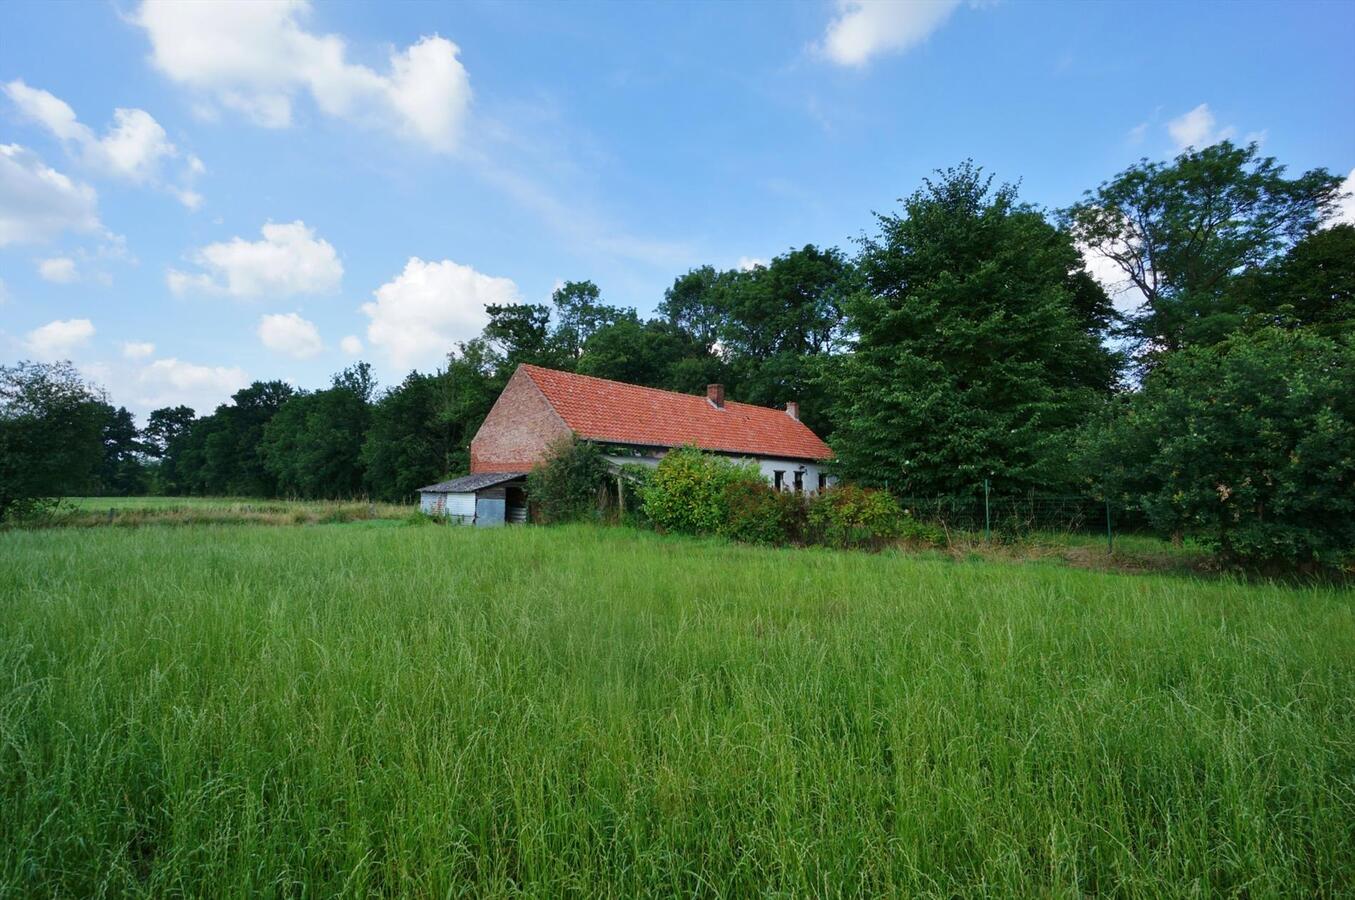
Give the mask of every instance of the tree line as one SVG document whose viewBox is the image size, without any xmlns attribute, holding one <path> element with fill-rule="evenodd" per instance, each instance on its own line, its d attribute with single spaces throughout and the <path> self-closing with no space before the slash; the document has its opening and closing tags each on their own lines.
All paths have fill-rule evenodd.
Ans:
<svg viewBox="0 0 1355 900">
<path fill-rule="evenodd" d="M 1330 535 L 1316 542 L 1264 526 L 1248 537 L 1236 526 L 1220 552 L 1305 557 L 1351 547 L 1355 464 L 1351 335 L 1355 314 L 1355 226 L 1322 226 L 1341 199 L 1340 179 L 1321 168 L 1294 176 L 1255 147 L 1222 143 L 1166 161 L 1133 164 L 1061 211 L 1038 208 L 970 162 L 936 173 L 858 239 L 853 253 L 806 244 L 744 271 L 703 266 L 676 277 L 651 318 L 609 301 L 592 281 L 567 282 L 544 304 L 489 305 L 483 334 L 451 349 L 443 366 L 379 391 L 365 362 L 343 370 L 322 390 L 302 391 L 280 381 L 257 381 L 205 416 L 183 406 L 154 410 L 139 432 L 130 414 L 83 386 L 70 367 L 24 364 L 4 370 L 0 412 L 0 466 L 10 495 L 69 491 L 402 499 L 420 485 L 467 470 L 470 440 L 517 364 L 529 363 L 689 393 L 721 381 L 731 398 L 766 406 L 799 400 L 804 420 L 834 447 L 841 476 L 908 495 L 972 495 L 986 479 L 997 492 L 1081 493 L 1133 503 L 1162 531 L 1178 535 L 1221 523 L 1313 519 L 1330 523 Z M 1122 313 L 1084 264 L 1084 249 L 1114 264 L 1136 309 Z M 60 436 L 64 453 L 35 467 L 21 461 Z"/>
</svg>

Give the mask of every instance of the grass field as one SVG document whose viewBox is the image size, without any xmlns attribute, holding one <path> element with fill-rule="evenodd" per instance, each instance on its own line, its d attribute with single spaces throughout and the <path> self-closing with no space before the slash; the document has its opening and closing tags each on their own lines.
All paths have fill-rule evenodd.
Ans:
<svg viewBox="0 0 1355 900">
<path fill-rule="evenodd" d="M 0 533 L 0 895 L 236 894 L 593 895 L 908 895 L 1351 896 L 1355 882 L 1355 591 L 1086 571 L 1057 564 L 746 548 L 589 527 L 484 530 L 358 522 L 344 525 L 54 529 Z"/>
</svg>

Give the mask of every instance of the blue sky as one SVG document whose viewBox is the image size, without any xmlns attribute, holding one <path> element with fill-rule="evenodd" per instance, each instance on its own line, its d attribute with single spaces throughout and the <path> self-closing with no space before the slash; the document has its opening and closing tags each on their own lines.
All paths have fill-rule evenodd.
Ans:
<svg viewBox="0 0 1355 900">
<path fill-rule="evenodd" d="M 932 170 L 970 157 L 1003 180 L 1019 180 L 1024 199 L 1057 208 L 1139 157 L 1166 158 L 1186 144 L 1253 139 L 1293 169 L 1355 170 L 1355 4 L 865 3 L 854 0 L 796 3 L 135 4 L 9 2 L 0 6 L 0 360 L 68 357 L 136 412 L 183 401 L 205 412 L 251 378 L 282 377 L 311 388 L 357 357 L 369 360 L 387 385 L 414 367 L 430 370 L 454 343 L 479 332 L 483 302 L 544 301 L 558 280 L 593 278 L 609 301 L 651 312 L 675 276 L 697 264 L 736 267 L 808 242 L 846 247 Z"/>
</svg>

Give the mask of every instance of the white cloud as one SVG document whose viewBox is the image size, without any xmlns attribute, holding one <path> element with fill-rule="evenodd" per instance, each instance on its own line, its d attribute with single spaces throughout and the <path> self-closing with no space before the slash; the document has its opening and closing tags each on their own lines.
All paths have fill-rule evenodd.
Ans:
<svg viewBox="0 0 1355 900">
<path fill-rule="evenodd" d="M 155 350 L 155 345 L 150 342 L 123 342 L 122 347 L 122 352 L 123 356 L 129 359 L 143 359 L 152 355 Z"/>
<path fill-rule="evenodd" d="M 339 287 L 343 273 L 343 267 L 333 246 L 315 236 L 314 231 L 299 220 L 288 224 L 267 223 L 261 228 L 263 240 L 250 242 L 238 237 L 229 241 L 207 245 L 194 253 L 191 259 L 205 271 L 197 273 L 187 273 L 172 269 L 167 272 L 167 285 L 177 296 L 193 290 L 247 298 L 266 294 L 273 297 L 332 292 Z"/>
<path fill-rule="evenodd" d="M 425 36 L 402 51 L 392 53 L 387 74 L 347 61 L 347 42 L 338 35 L 312 33 L 303 25 L 312 8 L 305 0 L 257 0 L 248 4 L 217 0 L 187 4 L 175 0 L 145 0 L 132 19 L 145 30 L 151 42 L 153 64 L 168 77 L 197 90 L 221 106 L 237 110 L 264 127 L 285 127 L 292 122 L 295 95 L 306 91 L 324 114 L 377 128 L 392 128 L 403 136 L 444 152 L 456 146 L 471 98 L 470 79 L 458 58 L 459 46 L 440 36 Z"/>
<path fill-rule="evenodd" d="M 1145 296 L 1124 271 L 1114 260 L 1091 248 L 1081 247 L 1081 252 L 1086 270 L 1102 287 L 1110 298 L 1115 309 L 1122 314 L 1128 314 L 1139 308 L 1145 301 Z"/>
<path fill-rule="evenodd" d="M 355 335 L 349 335 L 341 339 L 340 348 L 345 354 L 355 357 L 361 354 L 363 350 L 363 344 L 359 337 Z"/>
<path fill-rule="evenodd" d="M 37 357 L 44 360 L 53 360 L 67 358 L 76 350 L 86 345 L 95 333 L 95 328 L 89 319 L 55 320 L 26 334 L 25 348 Z"/>
<path fill-rule="evenodd" d="M 1348 224 L 1355 225 L 1355 168 L 1350 173 L 1341 185 L 1341 192 L 1345 195 L 1338 203 L 1333 211 L 1324 222 L 1324 226 L 1330 226 L 1340 224 Z"/>
<path fill-rule="evenodd" d="M 183 403 L 201 412 L 208 412 L 235 392 L 249 384 L 249 378 L 243 370 L 237 367 L 212 367 L 185 362 L 172 357 L 154 360 L 136 376 L 136 386 L 140 393 L 136 400 L 138 406 L 146 409 Z"/>
<path fill-rule="evenodd" d="M 79 280 L 79 276 L 74 259 L 67 257 L 58 257 L 38 260 L 38 271 L 41 278 L 47 281 L 60 284 L 69 284 Z"/>
<path fill-rule="evenodd" d="M 296 313 L 265 315 L 261 317 L 257 331 L 260 340 L 268 349 L 290 356 L 295 359 L 308 359 L 317 355 L 323 350 L 323 343 L 316 326 Z"/>
<path fill-rule="evenodd" d="M 11 243 L 44 241 L 64 231 L 97 232 L 103 230 L 97 214 L 97 198 L 93 188 L 77 182 L 47 166 L 34 154 L 20 146 L 0 144 L 0 247 Z"/>
<path fill-rule="evenodd" d="M 1216 118 L 1207 104 L 1203 103 L 1167 123 L 1167 129 L 1178 150 L 1189 148 L 1202 149 L 1235 136 L 1236 130 L 1233 126 L 1218 128 Z"/>
<path fill-rule="evenodd" d="M 89 127 L 79 122 L 73 109 L 64 101 L 47 91 L 29 86 L 20 79 L 4 84 L 4 90 L 21 114 L 42 125 L 71 148 L 86 166 L 108 176 L 138 184 L 162 184 L 166 162 L 180 156 L 179 150 L 169 140 L 164 128 L 146 111 L 133 108 L 115 108 L 113 122 L 102 137 L 97 137 Z M 184 168 L 184 179 L 189 179 L 201 171 L 201 161 L 191 156 Z M 185 187 L 169 187 L 170 191 L 191 208 L 197 207 L 186 199 L 185 194 L 200 198 Z"/>
<path fill-rule="evenodd" d="M 741 256 L 737 262 L 737 268 L 742 271 L 750 271 L 755 268 L 768 266 L 766 260 L 755 257 Z"/>
<path fill-rule="evenodd" d="M 1145 121 L 1131 128 L 1127 136 L 1129 143 L 1137 145 L 1143 143 L 1147 135 L 1150 123 Z"/>
<path fill-rule="evenodd" d="M 93 141 L 95 137 L 88 127 L 79 122 L 73 109 L 61 99 L 44 90 L 32 88 L 21 80 L 14 80 L 4 86 L 5 93 L 24 116 L 43 125 L 61 140 L 82 143 Z"/>
<path fill-rule="evenodd" d="M 385 352 L 393 364 L 400 366 L 436 365 L 452 348 L 455 343 L 475 337 L 487 322 L 486 304 L 512 304 L 520 301 L 518 289 L 511 279 L 485 275 L 454 261 L 426 262 L 416 257 L 410 259 L 402 273 L 375 291 L 376 300 L 363 305 L 361 309 L 371 320 L 367 329 L 368 341 Z"/>
<path fill-rule="evenodd" d="M 829 25 L 819 50 L 828 59 L 842 66 L 863 66 L 879 53 L 905 51 L 922 42 L 945 23 L 959 5 L 959 0 L 913 0 L 906 2 L 891 0 L 837 0 L 837 15 Z"/>
</svg>

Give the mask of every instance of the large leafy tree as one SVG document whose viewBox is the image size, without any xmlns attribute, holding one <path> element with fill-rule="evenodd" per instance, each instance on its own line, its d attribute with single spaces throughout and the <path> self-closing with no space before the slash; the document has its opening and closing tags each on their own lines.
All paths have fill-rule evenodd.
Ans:
<svg viewBox="0 0 1355 900">
<path fill-rule="evenodd" d="M 173 489 L 179 492 L 203 494 L 253 496 L 273 496 L 277 490 L 276 478 L 265 466 L 260 450 L 264 429 L 271 419 L 297 391 L 283 381 L 255 382 L 234 394 L 230 403 L 221 405 L 210 415 L 198 420 L 172 440 L 166 452 L 173 460 L 174 477 Z"/>
<path fill-rule="evenodd" d="M 276 479 L 276 490 L 282 494 L 312 498 L 343 498 L 358 495 L 363 487 L 362 448 L 370 417 L 370 398 L 375 386 L 368 364 L 360 362 L 335 375 L 329 389 L 291 397 L 265 425 L 259 451 L 266 469 Z"/>
<path fill-rule="evenodd" d="M 1348 340 L 1332 340 L 1305 329 L 1264 328 L 1236 334 L 1217 345 L 1188 348 L 1168 357 L 1147 376 L 1140 391 L 1125 396 L 1099 425 L 1088 429 L 1080 453 L 1088 484 L 1125 506 L 1140 509 L 1163 535 L 1193 535 L 1219 552 L 1226 562 L 1270 569 L 1335 564 L 1355 551 L 1355 354 Z"/>
<path fill-rule="evenodd" d="M 625 317 L 635 318 L 634 310 L 625 310 L 606 304 L 601 298 L 600 288 L 593 281 L 567 281 L 553 291 L 551 299 L 555 312 L 556 324 L 552 339 L 560 354 L 568 359 L 577 359 L 590 337 L 603 328 Z"/>
<path fill-rule="evenodd" d="M 148 474 L 145 462 L 145 445 L 132 413 L 124 407 L 115 407 L 101 402 L 100 409 L 102 442 L 104 451 L 98 479 L 100 493 L 105 495 L 124 496 L 144 493 L 148 484 Z"/>
<path fill-rule="evenodd" d="M 681 328 L 661 319 L 643 322 L 631 312 L 595 332 L 586 343 L 576 369 L 579 373 L 631 383 L 680 391 L 700 391 L 706 384 L 719 380 L 720 362 L 701 341 Z M 694 386 L 693 378 L 700 379 Z"/>
<path fill-rule="evenodd" d="M 50 364 L 23 362 L 11 367 L 0 367 L 0 521 L 26 513 L 65 493 L 90 489 L 104 457 L 102 429 L 105 419 L 102 398 L 88 386 L 69 363 Z"/>
<path fill-rule="evenodd" d="M 724 274 L 715 287 L 718 305 L 725 313 L 718 332 L 731 370 L 734 393 L 740 400 L 766 406 L 780 406 L 792 400 L 799 401 L 805 421 L 822 435 L 831 431 L 826 388 L 823 383 L 824 363 L 842 342 L 845 300 L 855 289 L 855 269 L 838 249 L 808 245 L 775 257 L 768 265 Z"/>
<path fill-rule="evenodd" d="M 1115 378 L 1117 359 L 1105 348 L 1078 292 L 1089 290 L 1080 255 L 1067 234 L 1050 225 L 1040 213 L 1018 202 L 1014 187 L 995 187 L 979 168 L 968 163 L 941 173 L 903 202 L 903 214 L 878 215 L 879 235 L 864 240 L 858 262 L 864 289 L 847 302 L 847 331 L 855 335 L 855 351 L 835 365 L 837 430 L 833 442 L 843 472 L 853 479 L 913 494 L 961 494 L 975 492 L 988 477 L 999 491 L 1059 488 L 1070 478 L 1065 450 L 1068 433 L 1101 404 Z"/>
<path fill-rule="evenodd" d="M 668 288 L 658 308 L 659 314 L 673 326 L 691 335 L 708 350 L 714 346 L 720 335 L 720 329 L 724 319 L 724 311 L 717 288 L 721 279 L 730 273 L 719 273 L 711 266 L 707 265 L 689 271 L 675 280 L 672 286 Z"/>
<path fill-rule="evenodd" d="M 1312 233 L 1302 239 L 1284 255 L 1239 279 L 1231 292 L 1232 305 L 1238 315 L 1255 324 L 1268 324 L 1283 327 L 1310 327 L 1330 336 L 1355 333 L 1355 225 L 1341 224 Z"/>
<path fill-rule="evenodd" d="M 367 490 L 374 496 L 392 501 L 408 498 L 416 488 L 468 469 L 469 419 L 479 423 L 492 400 L 490 388 L 478 389 L 481 383 L 488 384 L 492 374 L 464 363 L 465 350 L 446 370 L 434 375 L 411 372 L 404 381 L 387 392 L 373 407 L 371 421 L 362 450 Z M 480 399 L 475 404 L 461 405 L 456 400 L 474 394 Z"/>
<path fill-rule="evenodd" d="M 1228 294 L 1233 279 L 1245 270 L 1258 268 L 1311 233 L 1340 197 L 1340 178 L 1318 168 L 1291 179 L 1275 159 L 1260 156 L 1255 145 L 1240 148 L 1226 141 L 1200 150 L 1189 149 L 1169 163 L 1141 161 L 1104 183 L 1063 214 L 1078 244 L 1113 262 L 1143 298 L 1142 306 L 1128 320 L 1126 334 L 1137 344 L 1143 364 L 1151 365 L 1165 353 L 1196 343 L 1213 343 L 1225 337 L 1240 321 Z"/>
</svg>

